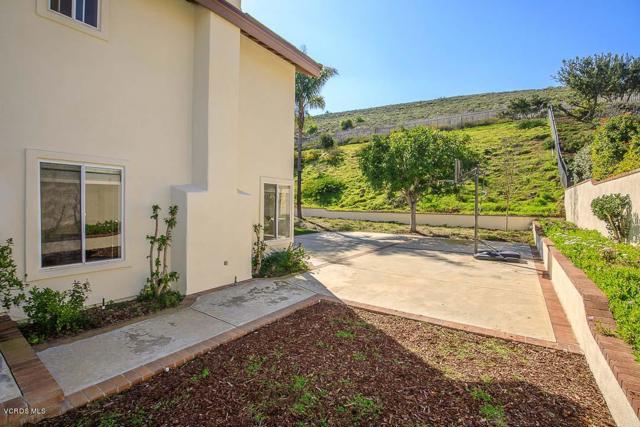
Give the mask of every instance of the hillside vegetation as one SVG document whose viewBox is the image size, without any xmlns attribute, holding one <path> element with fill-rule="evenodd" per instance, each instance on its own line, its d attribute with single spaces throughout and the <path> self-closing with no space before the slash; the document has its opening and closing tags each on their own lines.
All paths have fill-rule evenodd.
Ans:
<svg viewBox="0 0 640 427">
<path fill-rule="evenodd" d="M 389 125 L 395 125 L 399 126 L 408 121 L 413 120 L 466 113 L 482 111 L 499 110 L 505 107 L 509 101 L 519 97 L 528 96 L 535 94 L 549 98 L 553 101 L 559 101 L 565 99 L 567 92 L 566 88 L 557 88 L 489 93 L 443 98 L 431 100 L 392 105 L 334 113 L 323 114 L 312 117 L 320 133 L 326 132 L 333 133 L 340 130 L 340 123 L 344 120 L 351 119 L 356 129 L 372 129 L 378 126 Z"/>
<path fill-rule="evenodd" d="M 554 216 L 561 213 L 562 192 L 553 155 L 549 145 L 550 134 L 546 120 L 530 120 L 518 122 L 511 121 L 469 128 L 459 131 L 470 136 L 472 149 L 477 152 L 485 174 L 481 181 L 481 209 L 483 214 L 503 214 L 506 209 L 505 195 L 507 186 L 506 181 L 505 164 L 511 158 L 513 182 L 510 214 Z M 348 210 L 388 210 L 403 211 L 408 210 L 405 200 L 400 195 L 374 191 L 364 181 L 358 165 L 357 154 L 366 142 L 325 149 L 309 149 L 304 151 L 303 206 Z M 455 194 L 429 194 L 418 203 L 418 212 L 472 213 L 474 205 L 473 186 L 470 182 L 458 187 Z"/>
</svg>

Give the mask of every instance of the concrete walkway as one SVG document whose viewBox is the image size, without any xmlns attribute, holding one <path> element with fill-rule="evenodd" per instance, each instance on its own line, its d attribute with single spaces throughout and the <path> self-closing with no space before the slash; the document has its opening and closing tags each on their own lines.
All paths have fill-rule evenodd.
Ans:
<svg viewBox="0 0 640 427">
<path fill-rule="evenodd" d="M 157 316 L 94 336 L 43 350 L 37 354 L 67 396 L 234 330 L 316 296 L 323 295 L 413 314 L 487 328 L 554 342 L 554 335 L 528 245 L 507 245 L 511 249 L 520 251 L 527 259 L 520 264 L 505 264 L 477 261 L 468 255 L 472 249 L 468 242 L 441 239 L 371 233 L 319 233 L 302 236 L 298 239 L 311 255 L 311 263 L 315 267 L 311 272 L 278 280 L 254 280 L 221 289 L 201 296 L 188 308 Z"/>
<path fill-rule="evenodd" d="M 179 351 L 308 298 L 315 293 L 301 287 L 277 280 L 254 280 L 200 296 L 191 307 L 170 314 L 157 316 L 99 335 L 40 351 L 38 356 L 49 370 L 64 392 L 68 395 Z"/>
</svg>

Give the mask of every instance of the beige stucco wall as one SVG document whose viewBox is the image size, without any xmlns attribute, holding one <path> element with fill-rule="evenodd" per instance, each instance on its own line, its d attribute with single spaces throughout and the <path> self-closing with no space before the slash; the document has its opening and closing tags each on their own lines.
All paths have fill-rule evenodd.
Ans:
<svg viewBox="0 0 640 427">
<path fill-rule="evenodd" d="M 251 224 L 259 219 L 259 184 L 262 174 L 290 180 L 292 168 L 291 144 L 293 131 L 293 66 L 240 35 L 238 29 L 207 10 L 183 0 L 108 0 L 104 18 L 108 20 L 108 32 L 99 37 L 36 13 L 37 0 L 8 0 L 0 2 L 0 141 L 0 205 L 3 211 L 0 223 L 0 239 L 15 238 L 14 254 L 21 272 L 29 271 L 29 283 L 60 289 L 68 288 L 73 280 L 89 279 L 92 286 L 90 304 L 136 296 L 148 275 L 146 235 L 152 232 L 149 207 L 156 202 L 165 208 L 173 201 L 181 205 L 173 254 L 174 268 L 183 275 L 180 290 L 192 292 L 247 278 L 250 273 Z M 38 257 L 38 228 L 37 159 L 52 159 L 122 166 L 125 170 L 125 261 L 41 270 Z"/>
<path fill-rule="evenodd" d="M 402 223 L 406 224 L 410 224 L 410 214 L 405 212 L 358 211 L 339 211 L 316 208 L 303 208 L 303 215 L 327 218 L 338 218 L 343 219 Z M 462 227 L 474 227 L 474 215 L 452 214 L 424 213 L 418 213 L 416 216 L 417 224 L 424 225 L 439 226 Z M 503 216 L 480 215 L 478 219 L 479 228 L 502 230 L 506 230 L 506 218 Z M 531 224 L 535 217 L 515 216 L 510 216 L 508 220 L 508 230 L 530 230 Z"/>
<path fill-rule="evenodd" d="M 565 191 L 565 199 L 564 201 L 567 220 L 573 222 L 581 228 L 593 229 L 601 232 L 605 235 L 608 234 L 605 223 L 594 216 L 591 210 L 591 204 L 592 200 L 602 195 L 615 193 L 628 194 L 631 199 L 633 212 L 632 219 L 631 241 L 636 243 L 640 242 L 640 170 L 633 173 L 617 178 L 601 182 L 586 181 L 570 188 Z"/>
</svg>

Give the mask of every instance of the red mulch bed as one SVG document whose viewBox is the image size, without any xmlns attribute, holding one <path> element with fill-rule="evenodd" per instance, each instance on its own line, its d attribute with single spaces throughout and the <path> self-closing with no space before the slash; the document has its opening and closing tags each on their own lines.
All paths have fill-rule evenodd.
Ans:
<svg viewBox="0 0 640 427">
<path fill-rule="evenodd" d="M 614 426 L 613 422 L 583 356 L 476 335 L 393 316 L 376 314 L 335 304 L 322 303 L 296 313 L 249 335 L 224 345 L 175 370 L 161 374 L 127 391 L 42 423 L 48 426 L 86 425 L 229 426 L 261 425 L 280 426 L 314 425 L 467 426 Z"/>
</svg>

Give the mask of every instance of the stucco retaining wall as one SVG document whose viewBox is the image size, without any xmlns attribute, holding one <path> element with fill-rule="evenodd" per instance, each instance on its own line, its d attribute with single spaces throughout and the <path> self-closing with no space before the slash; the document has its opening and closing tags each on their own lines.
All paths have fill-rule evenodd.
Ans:
<svg viewBox="0 0 640 427">
<path fill-rule="evenodd" d="M 333 218 L 355 220 L 361 220 L 381 222 L 394 222 L 410 224 L 410 214 L 406 212 L 359 211 L 343 211 L 329 210 L 321 208 L 303 208 L 303 215 L 327 218 Z M 473 227 L 474 223 L 474 215 L 460 214 L 417 213 L 417 223 L 421 225 L 464 227 Z M 506 226 L 505 216 L 479 215 L 479 228 L 504 230 Z M 510 216 L 508 220 L 509 230 L 529 230 L 532 222 L 536 217 L 518 216 Z"/>
<path fill-rule="evenodd" d="M 632 229 L 630 234 L 631 242 L 640 243 L 640 170 L 636 170 L 628 173 L 601 181 L 589 180 L 573 186 L 569 188 L 565 191 L 565 198 L 564 202 L 566 214 L 566 219 L 574 223 L 581 228 L 593 229 L 601 232 L 606 235 L 607 233 L 605 223 L 594 216 L 591 210 L 591 204 L 592 200 L 602 195 L 615 193 L 628 194 L 632 202 Z"/>
<path fill-rule="evenodd" d="M 589 278 L 568 259 L 558 251 L 550 240 L 543 236 L 540 228 L 534 223 L 533 232 L 537 248 L 543 258 L 545 268 L 549 275 L 552 283 L 590 368 L 614 419 L 619 426 L 640 426 L 639 414 L 640 402 L 640 365 L 634 359 L 631 347 L 620 339 L 602 334 L 605 329 L 615 329 L 615 322 L 608 308 L 608 301 L 606 297 Z"/>
</svg>

